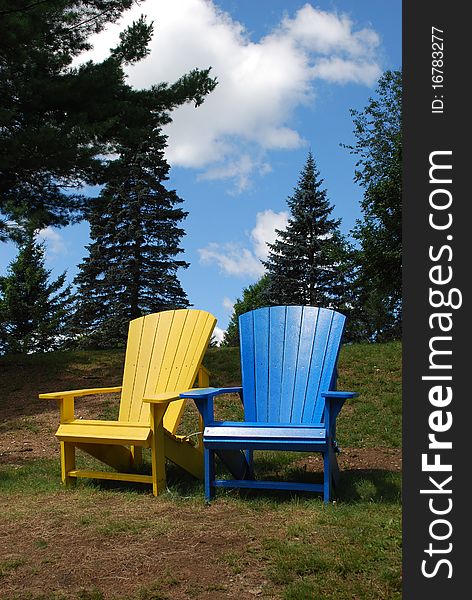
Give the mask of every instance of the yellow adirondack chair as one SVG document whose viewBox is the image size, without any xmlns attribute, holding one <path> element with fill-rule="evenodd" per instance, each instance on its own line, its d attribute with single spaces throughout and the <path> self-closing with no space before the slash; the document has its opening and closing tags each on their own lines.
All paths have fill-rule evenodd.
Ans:
<svg viewBox="0 0 472 600">
<path fill-rule="evenodd" d="M 165 458 L 169 459 L 198 478 L 203 478 L 203 444 L 196 447 L 184 436 L 177 436 L 176 432 L 186 401 L 178 398 L 178 393 L 191 389 L 197 378 L 199 387 L 208 387 L 208 372 L 201 364 L 216 322 L 212 315 L 204 311 L 180 309 L 152 314 L 132 320 L 129 327 L 122 386 L 116 387 L 75 390 L 40 394 L 38 398 L 58 400 L 60 410 L 60 424 L 55 436 L 60 440 L 62 482 L 67 485 L 79 477 L 150 483 L 153 487 L 153 494 L 157 495 L 166 489 Z M 121 392 L 120 410 L 118 421 L 84 420 L 74 418 L 74 399 L 82 396 Z M 117 470 L 107 471 L 78 470 L 75 466 L 75 451 L 77 447 Z M 132 471 L 141 461 L 143 447 L 151 448 L 152 464 L 152 475 L 144 475 Z M 142 401 L 147 397 L 153 398 L 152 403 Z"/>
</svg>

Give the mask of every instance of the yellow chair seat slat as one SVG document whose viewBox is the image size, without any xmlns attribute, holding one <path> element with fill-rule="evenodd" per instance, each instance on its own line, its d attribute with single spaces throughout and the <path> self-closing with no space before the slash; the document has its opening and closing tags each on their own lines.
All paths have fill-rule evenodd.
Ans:
<svg viewBox="0 0 472 600">
<path fill-rule="evenodd" d="M 128 423 L 97 421 L 91 421 L 80 420 L 72 422 L 61 424 L 56 433 L 56 437 L 61 441 L 75 442 L 106 443 L 111 443 L 115 441 L 122 444 L 148 445 L 151 435 L 151 428 L 140 424 L 132 425 Z"/>
</svg>

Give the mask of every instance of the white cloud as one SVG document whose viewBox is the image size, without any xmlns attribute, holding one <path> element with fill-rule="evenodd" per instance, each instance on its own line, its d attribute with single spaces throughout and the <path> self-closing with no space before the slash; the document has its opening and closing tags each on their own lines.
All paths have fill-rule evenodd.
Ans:
<svg viewBox="0 0 472 600">
<path fill-rule="evenodd" d="M 232 313 L 234 306 L 234 301 L 227 297 L 224 297 L 222 303 L 225 309 L 229 311 L 228 312 Z"/>
<path fill-rule="evenodd" d="M 258 277 L 262 275 L 264 270 L 260 260 L 255 257 L 251 251 L 234 243 L 227 243 L 222 245 L 212 242 L 206 247 L 198 250 L 201 262 L 205 264 L 217 264 L 221 271 L 229 275 Z"/>
<path fill-rule="evenodd" d="M 256 214 L 256 224 L 249 234 L 250 249 L 234 242 L 223 244 L 211 243 L 207 246 L 198 250 L 201 262 L 205 264 L 216 264 L 220 270 L 228 275 L 241 276 L 246 276 L 257 278 L 263 275 L 264 268 L 260 260 L 266 260 L 268 253 L 267 242 L 273 243 L 277 236 L 276 231 L 285 229 L 288 219 L 288 213 L 284 211 L 277 213 L 269 209 Z"/>
<path fill-rule="evenodd" d="M 46 246 L 47 252 L 51 255 L 62 255 L 67 254 L 67 249 L 62 236 L 55 230 L 51 227 L 48 227 L 39 231 L 36 237 L 39 242 L 44 242 Z"/>
<path fill-rule="evenodd" d="M 251 183 L 251 177 L 256 171 L 260 174 L 264 174 L 270 171 L 271 167 L 267 162 L 255 160 L 248 154 L 244 154 L 240 158 L 222 165 L 208 168 L 206 172 L 198 176 L 198 180 L 219 180 L 231 178 L 236 182 L 230 194 L 240 193 L 249 188 Z"/>
<path fill-rule="evenodd" d="M 264 260 L 267 258 L 269 249 L 266 243 L 273 244 L 277 238 L 276 230 L 285 230 L 288 220 L 288 213 L 284 211 L 277 213 L 270 209 L 256 214 L 256 224 L 251 233 L 251 239 L 253 244 L 254 254 L 260 259 Z"/>
<path fill-rule="evenodd" d="M 320 54 L 332 54 L 345 53 L 355 57 L 368 55 L 372 57 L 380 42 L 378 34 L 371 29 L 366 28 L 356 31 L 353 23 L 348 15 L 334 12 L 327 12 L 307 4 L 298 10 L 294 18 L 285 17 L 282 23 L 281 30 L 284 34 L 293 39 L 308 50 Z"/>
<path fill-rule="evenodd" d="M 372 64 L 355 61 L 338 57 L 321 59 L 313 69 L 313 74 L 317 77 L 324 79 L 333 83 L 347 83 L 351 81 L 359 83 L 365 83 L 372 80 L 376 80 L 378 76 L 377 66 Z"/>
<path fill-rule="evenodd" d="M 213 336 L 212 336 L 215 340 L 218 346 L 220 345 L 224 338 L 225 330 L 222 329 L 216 326 L 213 332 Z"/>
<path fill-rule="evenodd" d="M 201 170 L 203 179 L 234 179 L 237 192 L 246 189 L 252 176 L 269 170 L 264 155 L 267 150 L 296 148 L 304 144 L 303 136 L 290 125 L 295 107 L 312 103 L 316 95 L 316 80 L 321 79 L 334 84 L 354 83 L 372 85 L 381 73 L 377 57 L 380 41 L 373 28 L 359 28 L 347 14 L 323 11 L 307 3 L 292 16 L 288 15 L 266 36 L 254 42 L 244 27 L 210 0 L 146 0 L 127 12 L 123 20 L 95 38 L 95 47 L 85 58 L 103 58 L 111 47 L 117 45 L 119 30 L 144 13 L 154 22 L 155 30 L 150 56 L 128 69 L 129 80 L 134 86 L 147 87 L 162 80 L 172 82 L 191 69 L 212 67 L 212 74 L 218 78 L 219 85 L 196 111 L 193 106 L 184 106 L 173 112 L 173 122 L 165 128 L 170 140 L 167 155 L 171 164 Z"/>
</svg>

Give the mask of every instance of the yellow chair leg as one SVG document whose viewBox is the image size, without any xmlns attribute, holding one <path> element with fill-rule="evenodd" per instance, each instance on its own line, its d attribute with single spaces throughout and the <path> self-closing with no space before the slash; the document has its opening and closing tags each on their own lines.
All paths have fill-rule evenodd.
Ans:
<svg viewBox="0 0 472 600">
<path fill-rule="evenodd" d="M 165 491 L 166 487 L 165 457 L 164 442 L 164 435 L 163 418 L 166 408 L 158 405 L 151 404 L 151 428 L 152 432 L 151 445 L 152 471 L 153 495 L 156 496 Z"/>
<path fill-rule="evenodd" d="M 60 442 L 61 458 L 61 478 L 64 485 L 68 487 L 76 482 L 75 478 L 68 476 L 68 473 L 73 470 L 75 470 L 75 447 L 72 443 Z"/>
<path fill-rule="evenodd" d="M 130 447 L 131 453 L 131 467 L 137 468 L 141 466 L 142 464 L 142 447 L 133 445 Z"/>
</svg>

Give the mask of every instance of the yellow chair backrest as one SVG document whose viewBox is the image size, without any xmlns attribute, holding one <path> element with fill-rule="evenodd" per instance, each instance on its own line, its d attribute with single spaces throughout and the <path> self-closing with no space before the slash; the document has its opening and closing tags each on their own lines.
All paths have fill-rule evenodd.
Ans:
<svg viewBox="0 0 472 600">
<path fill-rule="evenodd" d="M 181 309 L 151 314 L 130 321 L 126 352 L 119 417 L 119 421 L 149 423 L 150 405 L 141 401 L 146 394 L 150 395 L 162 392 L 184 390 L 192 387 L 215 325 L 217 320 L 210 314 L 204 311 L 191 309 Z M 171 403 L 164 417 L 164 427 L 175 434 L 186 400 L 182 400 Z"/>
</svg>

